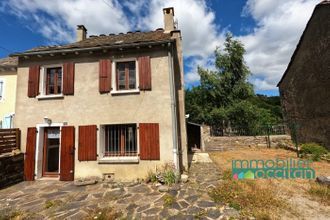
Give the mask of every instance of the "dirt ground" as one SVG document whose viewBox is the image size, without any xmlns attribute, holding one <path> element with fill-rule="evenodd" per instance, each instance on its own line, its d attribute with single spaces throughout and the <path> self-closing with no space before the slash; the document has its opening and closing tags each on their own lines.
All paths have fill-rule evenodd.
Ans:
<svg viewBox="0 0 330 220">
<path fill-rule="evenodd" d="M 329 203 L 325 203 L 318 200 L 318 198 L 313 197 L 307 192 L 315 181 L 314 180 L 296 179 L 290 179 L 286 180 L 278 179 L 274 179 L 268 180 L 258 179 L 256 183 L 265 184 L 269 184 L 276 187 L 279 196 L 286 199 L 291 207 L 284 211 L 280 215 L 282 219 L 330 219 L 330 208 Z M 223 152 L 213 152 L 209 154 L 211 158 L 218 166 L 222 170 L 230 170 L 232 165 L 232 160 L 247 160 L 260 159 L 264 160 L 273 159 L 286 159 L 290 158 L 297 159 L 296 153 L 291 151 L 280 149 L 253 149 L 241 149 Z M 315 171 L 317 176 L 321 175 L 330 176 L 330 163 L 326 162 L 313 162 L 311 166 Z"/>
</svg>

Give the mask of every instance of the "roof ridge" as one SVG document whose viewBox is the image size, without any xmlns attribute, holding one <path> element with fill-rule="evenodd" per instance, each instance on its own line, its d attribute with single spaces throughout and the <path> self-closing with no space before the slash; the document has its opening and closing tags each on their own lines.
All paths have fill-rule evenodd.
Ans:
<svg viewBox="0 0 330 220">
<path fill-rule="evenodd" d="M 116 34 L 114 33 L 105 34 L 103 33 L 97 35 L 95 34 L 91 35 L 87 38 L 85 40 L 92 37 L 103 37 L 116 36 L 132 34 L 140 34 L 147 33 L 160 32 L 160 31 L 164 32 L 164 29 L 162 28 L 156 28 L 155 30 L 145 31 L 136 30 L 134 31 L 128 31 L 125 33 L 121 32 Z"/>
</svg>

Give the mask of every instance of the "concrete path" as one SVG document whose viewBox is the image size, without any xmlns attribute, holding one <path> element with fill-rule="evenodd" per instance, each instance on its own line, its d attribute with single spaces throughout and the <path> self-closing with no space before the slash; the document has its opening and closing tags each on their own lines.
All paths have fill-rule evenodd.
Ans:
<svg viewBox="0 0 330 220">
<path fill-rule="evenodd" d="M 48 181 L 44 181 L 24 182 L 0 191 L 0 218 L 9 212 L 15 212 L 31 219 L 93 219 L 97 210 L 101 210 L 108 207 L 112 207 L 117 212 L 121 212 L 121 218 L 132 219 L 223 219 L 231 217 L 238 217 L 238 212 L 220 203 L 214 203 L 208 195 L 208 190 L 216 185 L 221 178 L 221 174 L 217 168 L 210 159 L 207 153 L 196 153 L 191 157 L 192 161 L 189 171 L 189 181 L 186 183 L 177 184 L 170 187 L 167 192 L 159 192 L 158 187 L 153 184 L 139 183 L 109 183 L 103 182 L 93 185 L 76 187 L 72 182 Z"/>
</svg>

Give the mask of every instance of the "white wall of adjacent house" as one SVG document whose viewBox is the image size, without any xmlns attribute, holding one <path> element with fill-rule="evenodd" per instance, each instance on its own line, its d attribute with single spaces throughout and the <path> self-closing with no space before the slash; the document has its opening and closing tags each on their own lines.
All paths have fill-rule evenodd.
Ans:
<svg viewBox="0 0 330 220">
<path fill-rule="evenodd" d="M 15 115 L 16 90 L 17 76 L 15 71 L 12 71 L 6 70 L 4 71 L 0 71 L 0 128 L 13 128 L 14 126 L 14 121 L 13 119 Z"/>
</svg>

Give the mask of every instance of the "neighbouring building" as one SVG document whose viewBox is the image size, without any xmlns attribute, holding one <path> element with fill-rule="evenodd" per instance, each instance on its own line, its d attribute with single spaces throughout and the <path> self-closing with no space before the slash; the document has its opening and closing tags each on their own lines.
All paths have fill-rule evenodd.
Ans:
<svg viewBox="0 0 330 220">
<path fill-rule="evenodd" d="M 15 115 L 15 103 L 16 97 L 17 63 L 17 58 L 9 57 L 0 59 L 0 128 L 13 128 L 14 126 L 13 119 Z"/>
<path fill-rule="evenodd" d="M 301 37 L 296 49 L 286 70 L 282 78 L 278 84 L 284 115 L 291 128 L 296 130 L 298 142 L 302 143 L 311 142 L 321 143 L 330 149 L 330 1 L 323 1 L 316 6 L 312 15 Z"/>
<path fill-rule="evenodd" d="M 17 92 L 15 124 L 22 132 L 22 149 L 25 153 L 25 180 L 46 177 L 52 177 L 70 181 L 74 179 L 91 177 L 112 178 L 119 180 L 129 180 L 146 177 L 149 171 L 153 171 L 167 163 L 173 163 L 179 172 L 187 168 L 187 146 L 185 120 L 183 66 L 181 33 L 174 25 L 174 8 L 164 8 L 163 13 L 165 26 L 154 31 L 146 32 L 139 31 L 87 37 L 87 30 L 82 24 L 77 27 L 77 42 L 65 45 L 40 47 L 11 55 L 18 57 Z"/>
</svg>

